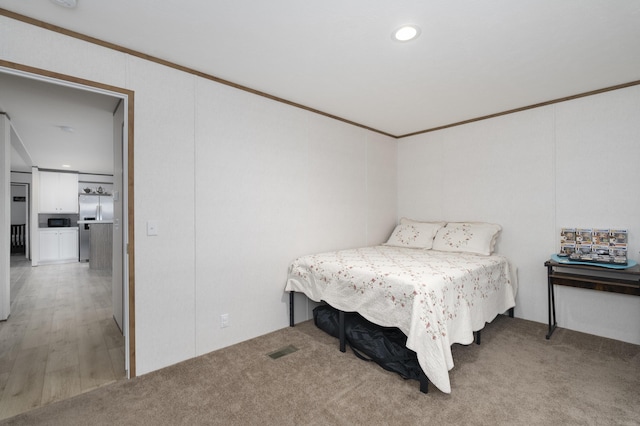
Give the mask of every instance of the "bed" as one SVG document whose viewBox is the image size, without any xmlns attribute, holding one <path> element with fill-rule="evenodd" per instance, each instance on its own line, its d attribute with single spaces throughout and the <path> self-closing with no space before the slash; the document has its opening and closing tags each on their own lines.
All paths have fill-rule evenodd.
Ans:
<svg viewBox="0 0 640 426">
<path fill-rule="evenodd" d="M 517 286 L 515 271 L 506 257 L 492 253 L 500 226 L 490 224 L 466 223 L 416 222 L 403 218 L 386 244 L 381 245 L 309 255 L 294 260 L 289 267 L 285 291 L 304 293 L 310 300 L 327 303 L 342 312 L 357 312 L 372 323 L 385 327 L 398 327 L 407 337 L 406 347 L 416 352 L 419 363 L 429 381 L 444 393 L 451 393 L 448 371 L 454 367 L 451 349 L 453 343 L 468 344 L 474 342 L 474 334 L 500 314 L 510 310 L 512 316 Z M 480 230 L 484 225 L 492 225 L 493 231 Z M 479 234 L 483 244 L 478 244 Z"/>
</svg>

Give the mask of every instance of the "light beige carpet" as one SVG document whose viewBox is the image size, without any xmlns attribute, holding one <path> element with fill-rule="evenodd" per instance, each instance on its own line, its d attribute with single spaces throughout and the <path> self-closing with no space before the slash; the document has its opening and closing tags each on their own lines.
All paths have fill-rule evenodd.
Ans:
<svg viewBox="0 0 640 426">
<path fill-rule="evenodd" d="M 457 425 L 635 425 L 640 424 L 640 346 L 558 329 L 550 341 L 545 340 L 546 325 L 500 316 L 483 331 L 481 345 L 453 345 L 455 367 L 450 373 L 453 393 L 446 395 L 431 386 L 428 394 L 419 393 L 417 381 L 407 381 L 373 364 L 358 359 L 349 351 L 340 353 L 336 339 L 319 330 L 310 321 L 277 331 L 135 379 L 118 383 L 8 419 L 0 424 L 19 425 L 198 425 L 202 424 L 247 425 Z M 289 345 L 299 348 L 296 352 L 272 360 L 267 354 Z"/>
</svg>

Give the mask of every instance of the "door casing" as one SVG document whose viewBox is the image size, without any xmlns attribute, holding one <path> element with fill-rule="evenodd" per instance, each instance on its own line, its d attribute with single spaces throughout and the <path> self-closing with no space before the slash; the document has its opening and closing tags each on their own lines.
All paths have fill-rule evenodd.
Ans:
<svg viewBox="0 0 640 426">
<path fill-rule="evenodd" d="M 136 376 L 135 350 L 135 271 L 134 228 L 134 160 L 133 154 L 134 118 L 134 91 L 55 72 L 6 61 L 0 59 L 0 73 L 8 73 L 43 81 L 116 97 L 121 99 L 124 104 L 124 128 L 122 146 L 122 184 L 121 193 L 123 208 L 122 235 L 122 275 L 124 286 L 124 319 L 123 332 L 125 339 L 125 367 L 128 379 Z M 10 170 L 0 178 L 3 184 L 9 186 L 10 176 Z M 9 296 L 10 282 L 2 283 L 3 289 Z M 8 263 L 9 250 L 7 250 L 7 258 L 0 260 Z M 31 247 L 36 248 L 32 243 Z"/>
</svg>

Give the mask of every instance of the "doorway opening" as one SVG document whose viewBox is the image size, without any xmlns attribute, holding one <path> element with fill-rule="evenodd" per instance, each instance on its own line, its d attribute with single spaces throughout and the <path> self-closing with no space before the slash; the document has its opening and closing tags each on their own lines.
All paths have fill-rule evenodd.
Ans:
<svg viewBox="0 0 640 426">
<path fill-rule="evenodd" d="M 29 183 L 20 183 L 11 181 L 10 202 L 11 225 L 10 238 L 10 254 L 13 256 L 21 256 L 25 259 L 30 259 L 30 246 L 29 242 L 30 238 L 29 219 L 30 212 L 29 199 Z"/>
<path fill-rule="evenodd" d="M 4 76 L 18 77 L 55 86 L 60 86 L 117 99 L 118 106 L 113 112 L 113 140 L 114 156 L 113 179 L 113 196 L 118 213 L 114 212 L 113 227 L 113 282 L 110 290 L 120 290 L 113 292 L 114 315 L 119 315 L 122 319 L 118 324 L 124 337 L 124 369 L 128 378 L 135 377 L 135 317 L 133 260 L 133 92 L 128 90 L 21 65 L 0 60 L 0 79 Z M 29 213 L 31 197 L 35 197 L 39 188 L 29 178 L 22 176 L 26 182 L 18 182 L 10 187 L 17 191 L 26 190 L 27 195 L 16 194 L 10 196 L 10 202 L 25 197 L 26 217 L 24 224 L 11 224 L 11 228 L 3 231 L 11 237 L 12 245 L 1 252 L 3 265 L 8 265 L 18 258 L 22 260 L 37 257 L 38 243 L 36 234 L 38 230 L 38 212 L 34 209 Z M 0 311 L 4 319 L 11 319 L 10 289 L 10 271 L 0 267 L 2 273 L 0 277 L 1 295 L 7 296 Z M 16 173 L 3 166 L 0 181 L 8 187 L 15 179 Z M 12 152 L 11 155 L 20 154 L 20 150 L 5 147 L 5 152 Z M 8 223 L 10 218 L 1 218 L 0 223 Z M 10 111 L 6 111 L 7 120 L 11 120 Z M 5 145 L 12 141 L 0 140 Z M 8 194 L 4 193 L 6 203 Z M 29 164 L 36 168 L 38 164 Z"/>
</svg>

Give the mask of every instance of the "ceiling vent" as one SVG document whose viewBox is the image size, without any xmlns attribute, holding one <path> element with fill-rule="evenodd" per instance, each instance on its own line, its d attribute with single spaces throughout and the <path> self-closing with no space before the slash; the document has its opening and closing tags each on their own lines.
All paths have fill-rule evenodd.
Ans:
<svg viewBox="0 0 640 426">
<path fill-rule="evenodd" d="M 63 7 L 73 9 L 71 8 L 76 8 L 77 4 L 77 0 L 50 0 L 55 4 Z"/>
</svg>

